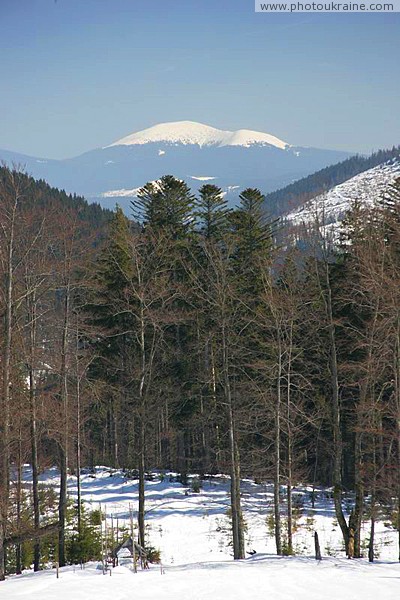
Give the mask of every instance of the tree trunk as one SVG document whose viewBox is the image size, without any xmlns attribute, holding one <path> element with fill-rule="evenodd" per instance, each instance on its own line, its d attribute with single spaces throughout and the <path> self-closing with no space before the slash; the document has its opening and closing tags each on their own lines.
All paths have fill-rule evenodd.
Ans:
<svg viewBox="0 0 400 600">
<path fill-rule="evenodd" d="M 62 567 L 66 565 L 65 546 L 65 531 L 67 503 L 68 453 L 69 432 L 68 421 L 68 384 L 67 361 L 68 337 L 70 305 L 70 287 L 68 283 L 65 288 L 64 311 L 64 315 L 62 336 L 61 359 L 60 380 L 61 390 L 60 397 L 63 410 L 64 424 L 63 440 L 59 445 L 60 467 L 60 483 L 59 506 L 59 523 L 60 527 L 59 532 L 58 550 L 59 566 Z"/>
<path fill-rule="evenodd" d="M 223 362 L 224 392 L 228 413 L 229 447 L 230 452 L 231 500 L 232 525 L 233 545 L 234 559 L 241 559 L 245 558 L 243 522 L 240 493 L 240 471 L 239 454 L 236 440 L 232 393 L 229 371 L 228 346 L 226 336 L 226 330 L 223 323 L 222 330 L 222 344 Z"/>
<path fill-rule="evenodd" d="M 19 432 L 18 455 L 17 478 L 17 504 L 16 508 L 17 512 L 17 530 L 20 530 L 21 522 L 22 500 L 22 446 L 21 448 L 22 442 L 21 437 L 22 435 L 21 426 Z M 16 543 L 16 574 L 22 574 L 22 550 L 21 543 Z"/>
<path fill-rule="evenodd" d="M 396 464 L 397 478 L 397 519 L 398 541 L 398 559 L 400 562 L 400 318 L 398 315 L 397 320 L 396 353 L 395 354 L 395 404 L 394 409 L 396 425 L 396 430 L 395 435 L 397 450 Z"/>
<path fill-rule="evenodd" d="M 371 499 L 371 521 L 370 536 L 368 548 L 368 556 L 369 562 L 373 562 L 374 560 L 374 545 L 375 523 L 375 494 L 373 491 Z"/>
<path fill-rule="evenodd" d="M 28 312 L 31 325 L 30 328 L 30 353 L 29 376 L 29 391 L 30 413 L 31 452 L 32 482 L 33 509 L 34 523 L 35 530 L 39 528 L 40 524 L 39 482 L 38 477 L 38 444 L 37 421 L 35 368 L 36 340 L 36 296 L 34 291 L 28 301 Z M 34 557 L 33 564 L 35 573 L 40 567 L 40 540 L 36 539 L 34 543 Z"/>
<path fill-rule="evenodd" d="M 355 489 L 356 493 L 355 498 L 354 517 L 353 521 L 354 527 L 354 558 L 361 558 L 361 531 L 364 501 L 364 487 L 361 474 L 362 455 L 361 452 L 361 433 L 356 431 L 355 438 Z"/>
<path fill-rule="evenodd" d="M 60 481 L 59 504 L 58 510 L 59 518 L 58 550 L 58 558 L 59 566 L 62 567 L 66 565 L 65 544 L 65 528 L 66 522 L 67 500 L 67 454 L 62 446 L 59 446 L 60 468 Z"/>
<path fill-rule="evenodd" d="M 332 418 L 333 440 L 333 474 L 335 514 L 340 527 L 345 545 L 346 551 L 348 550 L 349 530 L 342 508 L 342 478 L 341 474 L 342 458 L 341 414 L 339 396 L 339 387 L 335 327 L 333 316 L 332 299 L 332 293 L 329 274 L 329 266 L 327 261 L 325 265 L 326 275 L 326 299 L 325 304 L 327 312 L 328 325 L 330 345 L 330 369 L 332 396 Z"/>
<path fill-rule="evenodd" d="M 240 471 L 238 450 L 235 439 L 234 420 L 232 406 L 229 406 L 229 431 L 230 453 L 230 459 L 231 467 L 230 471 L 231 479 L 231 503 L 232 523 L 233 541 L 234 559 L 241 559 L 245 558 L 244 545 L 243 519 L 241 509 L 240 486 Z"/>
<path fill-rule="evenodd" d="M 292 487 L 293 483 L 292 478 L 292 441 L 291 418 L 291 370 L 292 356 L 293 334 L 293 325 L 291 322 L 289 340 L 288 362 L 287 375 L 287 512 L 288 516 L 287 525 L 288 546 L 287 550 L 289 555 L 293 555 L 293 517 L 292 494 Z"/>
<path fill-rule="evenodd" d="M 139 444 L 140 444 L 139 451 L 139 467 L 138 504 L 138 542 L 140 546 L 145 547 L 145 429 L 143 417 L 142 415 L 140 419 Z"/>
<path fill-rule="evenodd" d="M 14 238 L 16 215 L 19 197 L 18 189 L 13 189 L 14 194 L 9 219 L 9 236 L 7 242 L 7 259 L 5 273 L 5 296 L 4 333 L 2 380 L 2 396 L 0 420 L 0 581 L 5 579 L 5 551 L 4 544 L 7 532 L 6 528 L 9 500 L 9 483 L 10 405 L 11 371 L 11 357 L 13 324 L 12 319 L 14 273 L 13 263 L 14 253 Z"/>
<path fill-rule="evenodd" d="M 278 367 L 277 386 L 275 410 L 275 430 L 274 435 L 275 457 L 274 480 L 274 523 L 276 550 L 278 555 L 282 555 L 281 525 L 280 508 L 280 447 L 281 439 L 280 441 L 281 427 L 280 423 L 281 409 L 281 390 L 282 368 L 282 358 L 281 345 L 279 341 L 278 354 Z"/>
<path fill-rule="evenodd" d="M 78 348 L 79 343 L 78 326 L 77 324 L 76 339 L 76 385 L 77 407 L 77 418 L 76 457 L 76 466 L 77 488 L 77 506 L 78 528 L 79 538 L 82 533 L 82 511 L 81 488 L 81 384 L 79 365 Z"/>
</svg>

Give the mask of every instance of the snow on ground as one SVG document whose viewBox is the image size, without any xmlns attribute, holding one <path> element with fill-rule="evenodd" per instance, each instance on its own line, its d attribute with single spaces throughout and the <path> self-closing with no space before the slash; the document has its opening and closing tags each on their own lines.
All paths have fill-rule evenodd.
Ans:
<svg viewBox="0 0 400 600">
<path fill-rule="evenodd" d="M 231 555 L 229 521 L 226 513 L 229 507 L 229 479 L 221 475 L 205 479 L 199 494 L 178 483 L 173 475 L 152 474 L 152 480 L 146 482 L 147 512 L 147 533 L 149 544 L 161 550 L 163 575 L 159 566 L 153 564 L 149 571 L 140 571 L 134 575 L 128 560 L 112 571 L 112 575 L 103 575 L 97 564 L 88 564 L 83 571 L 71 566 L 60 570 L 60 580 L 56 579 L 54 570 L 11 577 L 0 585 L 0 600 L 42 600 L 76 598 L 80 600 L 124 600 L 132 597 L 136 590 L 142 599 L 167 600 L 178 599 L 211 600 L 261 599 L 331 600 L 341 597 L 351 600 L 389 600 L 400 597 L 400 567 L 397 559 L 397 534 L 382 521 L 377 524 L 377 561 L 370 565 L 366 559 L 349 561 L 344 556 L 329 490 L 316 490 L 315 509 L 311 507 L 310 490 L 303 487 L 295 490 L 295 503 L 302 515 L 293 541 L 298 556 L 286 558 L 275 557 L 274 540 L 265 523 L 272 510 L 272 486 L 247 480 L 242 481 L 242 499 L 247 530 L 246 543 L 248 558 L 242 561 L 233 561 Z M 108 520 L 118 518 L 119 524 L 128 523 L 130 509 L 137 510 L 137 480 L 126 479 L 121 472 L 110 473 L 106 468 L 97 468 L 95 475 L 83 474 L 82 493 L 86 505 L 106 511 Z M 313 530 L 319 533 L 323 559 L 320 563 L 313 558 Z M 51 470 L 42 476 L 42 481 L 55 486 L 59 484 L 56 470 Z M 76 497 L 76 480 L 70 476 L 69 493 Z M 368 524 L 364 523 L 363 539 L 368 536 Z M 23 474 L 29 487 L 29 468 Z M 350 510 L 350 500 L 346 509 Z"/>
<path fill-rule="evenodd" d="M 337 226 L 353 203 L 357 201 L 364 205 L 372 205 L 384 194 L 396 178 L 400 177 L 400 157 L 363 172 L 336 186 L 324 194 L 320 195 L 304 204 L 292 212 L 286 215 L 285 219 L 295 225 L 314 223 L 317 218 L 320 223 L 324 223 L 331 228 Z"/>
<path fill-rule="evenodd" d="M 83 571 L 69 567 L 61 570 L 60 579 L 56 580 L 55 571 L 24 574 L 0 584 L 0 597 L 4 600 L 126 600 L 137 597 L 143 600 L 266 600 L 328 600 L 342 598 L 346 600 L 394 600 L 399 598 L 400 575 L 398 565 L 369 564 L 329 559 L 319 564 L 311 559 L 283 559 L 261 556 L 238 562 L 221 561 L 168 567 L 162 576 L 159 568 L 152 567 L 149 571 L 139 571 L 136 575 L 126 566 L 120 566 L 112 570 L 112 576 L 105 575 L 93 564 L 87 565 Z"/>
</svg>

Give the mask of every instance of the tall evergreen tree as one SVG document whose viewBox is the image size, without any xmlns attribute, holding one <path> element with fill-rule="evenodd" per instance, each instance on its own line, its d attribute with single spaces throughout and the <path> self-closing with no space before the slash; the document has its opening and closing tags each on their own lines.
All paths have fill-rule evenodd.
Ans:
<svg viewBox="0 0 400 600">
<path fill-rule="evenodd" d="M 153 231 L 163 230 L 170 235 L 173 240 L 183 240 L 192 230 L 194 225 L 192 211 L 194 204 L 194 196 L 186 183 L 170 175 L 166 175 L 156 182 L 147 183 L 144 187 L 139 190 L 137 197 L 132 203 L 132 212 L 135 219 L 146 227 L 151 227 Z"/>
<path fill-rule="evenodd" d="M 228 217 L 231 211 L 220 187 L 210 184 L 204 184 L 199 191 L 199 198 L 196 200 L 194 213 L 198 221 L 200 227 L 200 231 L 206 240 L 215 239 L 220 239 L 227 230 L 229 225 Z"/>
<path fill-rule="evenodd" d="M 86 307 L 88 322 L 98 333 L 93 342 L 93 350 L 97 358 L 93 361 L 89 373 L 90 377 L 103 383 L 101 410 L 93 419 L 90 427 L 92 435 L 99 436 L 97 443 L 103 443 L 108 450 L 108 458 L 116 467 L 119 462 L 119 450 L 118 411 L 126 379 L 125 365 L 129 352 L 130 341 L 133 335 L 131 314 L 125 310 L 121 310 L 133 274 L 130 244 L 130 223 L 118 205 L 114 217 L 110 224 L 108 237 L 98 260 L 95 278 L 95 288 L 87 302 Z M 103 411 L 106 415 L 106 428 L 103 421 L 99 422 L 97 418 Z"/>
<path fill-rule="evenodd" d="M 247 296 L 255 298 L 262 288 L 262 279 L 266 263 L 270 259 L 273 246 L 273 235 L 275 223 L 268 221 L 263 205 L 264 197 L 259 189 L 253 188 L 248 188 L 240 194 L 240 206 L 231 214 L 232 227 L 236 242 L 236 250 L 234 256 L 234 266 L 243 288 L 243 293 Z"/>
</svg>

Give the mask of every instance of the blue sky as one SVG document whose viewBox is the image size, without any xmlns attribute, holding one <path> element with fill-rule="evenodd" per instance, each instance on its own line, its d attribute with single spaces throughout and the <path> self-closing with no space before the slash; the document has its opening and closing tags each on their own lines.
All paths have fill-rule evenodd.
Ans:
<svg viewBox="0 0 400 600">
<path fill-rule="evenodd" d="M 33 155 L 60 158 L 76 155 L 93 148 L 106 145 L 132 132 L 160 122 L 189 119 L 228 129 L 246 128 L 267 131 L 292 144 L 366 152 L 400 143 L 400 14 L 254 14 L 254 0 L 0 0 L 0 18 L 2 33 L 0 37 L 1 73 L 0 84 L 0 147 Z"/>
</svg>

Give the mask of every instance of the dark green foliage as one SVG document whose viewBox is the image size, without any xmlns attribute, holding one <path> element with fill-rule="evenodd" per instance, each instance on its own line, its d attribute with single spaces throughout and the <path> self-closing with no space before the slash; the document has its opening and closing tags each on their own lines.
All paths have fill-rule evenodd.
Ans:
<svg viewBox="0 0 400 600">
<path fill-rule="evenodd" d="M 145 226 L 151 227 L 154 232 L 161 230 L 165 231 L 172 239 L 177 240 L 184 239 L 186 235 L 192 231 L 193 227 L 193 222 L 192 211 L 194 203 L 194 197 L 189 188 L 184 182 L 170 175 L 165 175 L 159 181 L 147 183 L 137 194 L 137 199 L 132 202 L 132 210 L 134 218 Z"/>
<path fill-rule="evenodd" d="M 129 244 L 131 232 L 129 222 L 119 206 L 117 206 L 114 216 L 109 225 L 108 236 L 99 259 L 99 265 L 98 276 L 102 283 L 109 290 L 118 293 L 123 293 L 124 288 L 128 285 L 132 274 L 132 269 L 130 248 Z"/>
<path fill-rule="evenodd" d="M 199 189 L 199 197 L 196 201 L 194 214 L 198 221 L 199 226 L 199 230 L 203 237 L 207 240 L 213 239 L 220 240 L 222 236 L 226 234 L 229 227 L 229 218 L 230 210 L 222 192 L 221 188 L 210 184 L 206 184 Z"/>
<path fill-rule="evenodd" d="M 380 201 L 379 205 L 381 209 L 380 216 L 378 213 L 378 220 L 380 219 L 384 232 L 385 240 L 387 244 L 393 243 L 396 247 L 396 252 L 400 254 L 400 239 L 398 239 L 398 234 L 400 222 L 400 178 L 397 178 L 394 183 L 390 185 Z"/>
<path fill-rule="evenodd" d="M 53 487 L 49 487 L 42 484 L 39 488 L 40 504 L 42 512 L 42 525 L 46 525 L 57 521 L 57 507 L 58 497 Z M 41 558 L 41 568 L 45 568 L 50 564 L 54 564 L 57 560 L 57 546 L 58 544 L 57 533 L 53 533 L 41 538 L 40 542 Z M 31 499 L 28 494 L 23 493 L 21 500 L 21 508 L 19 516 L 19 527 L 22 532 L 28 531 L 32 526 L 32 512 Z M 34 550 L 34 543 L 32 539 L 28 539 L 20 544 L 21 552 L 21 565 L 22 569 L 30 569 L 33 562 Z M 9 545 L 7 555 L 7 571 L 14 574 L 16 570 L 16 545 Z"/>
<path fill-rule="evenodd" d="M 82 505 L 81 510 L 81 529 L 79 533 L 78 528 L 76 516 L 70 520 L 66 548 L 66 556 L 68 564 L 77 564 L 86 562 L 90 560 L 99 560 L 101 557 L 101 537 L 100 533 L 101 519 L 100 511 L 87 512 Z"/>
<path fill-rule="evenodd" d="M 241 282 L 242 291 L 245 296 L 255 298 L 260 293 L 263 274 L 268 263 L 271 264 L 273 243 L 274 224 L 268 220 L 263 207 L 264 197 L 258 189 L 249 188 L 240 193 L 240 205 L 231 215 L 232 230 L 235 242 L 235 250 L 233 256 L 233 267 L 237 277 Z"/>
<path fill-rule="evenodd" d="M 43 180 L 36 180 L 29 176 L 21 174 L 20 176 L 24 181 L 23 185 L 27 192 L 24 201 L 27 210 L 31 209 L 53 211 L 56 218 L 63 211 L 70 210 L 77 215 L 78 225 L 78 229 L 81 235 L 86 235 L 98 231 L 98 235 L 94 237 L 97 242 L 101 236 L 101 232 L 111 219 L 113 214 L 110 210 L 102 208 L 98 203 L 88 203 L 83 197 L 73 194 L 68 194 L 64 191 L 50 186 Z M 6 176 L 7 171 L 7 167 L 0 167 L 0 184 L 8 179 Z"/>
<path fill-rule="evenodd" d="M 265 257 L 272 247 L 272 225 L 267 219 L 264 211 L 263 204 L 265 199 L 260 190 L 253 188 L 249 188 L 240 193 L 240 206 L 232 213 L 232 223 L 237 243 L 236 256 L 242 265 L 251 263 L 256 261 L 258 257 Z"/>
<path fill-rule="evenodd" d="M 128 376 L 124 368 L 127 358 L 131 352 L 131 345 L 133 334 L 134 320 L 125 300 L 130 288 L 133 271 L 131 247 L 132 226 L 118 205 L 108 230 L 108 234 L 96 264 L 95 281 L 94 289 L 89 293 L 84 304 L 85 318 L 88 327 L 99 333 L 90 340 L 90 347 L 95 356 L 88 371 L 88 377 L 94 381 L 101 381 L 104 388 L 97 402 L 96 410 L 92 411 L 87 423 L 89 434 L 95 446 L 105 442 L 109 451 L 109 460 L 115 462 L 115 421 L 121 393 L 126 385 Z"/>
<path fill-rule="evenodd" d="M 153 547 L 146 547 L 146 556 L 149 563 L 154 564 L 160 564 L 161 562 L 161 554 L 160 550 Z"/>
<path fill-rule="evenodd" d="M 132 276 L 132 265 L 130 243 L 131 230 L 129 221 L 123 213 L 120 207 L 117 207 L 113 218 L 109 226 L 108 235 L 97 262 L 96 281 L 97 285 L 92 296 L 88 298 L 85 309 L 89 316 L 89 321 L 95 326 L 104 330 L 105 335 L 97 340 L 98 353 L 105 358 L 121 349 L 124 339 L 123 330 L 129 329 L 131 321 L 127 312 L 121 313 L 118 308 L 125 295 L 125 290 L 130 284 Z"/>
</svg>

